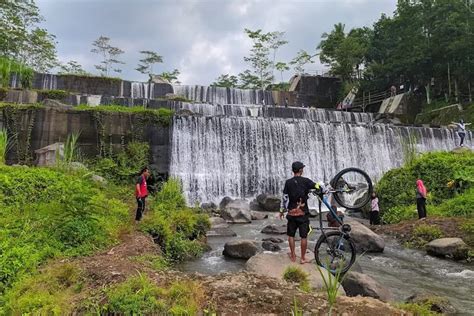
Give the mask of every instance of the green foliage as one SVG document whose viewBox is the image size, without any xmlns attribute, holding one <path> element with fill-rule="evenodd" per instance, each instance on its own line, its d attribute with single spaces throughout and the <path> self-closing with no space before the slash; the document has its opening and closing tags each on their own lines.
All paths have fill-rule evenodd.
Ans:
<svg viewBox="0 0 474 316">
<path fill-rule="evenodd" d="M 233 88 L 237 88 L 238 86 L 238 77 L 234 76 L 236 75 L 222 74 L 211 84 L 211 86 L 222 87 Z"/>
<path fill-rule="evenodd" d="M 87 105 L 80 105 L 74 108 L 75 110 L 84 111 L 98 112 L 105 113 L 115 112 L 120 113 L 128 113 L 137 115 L 142 117 L 147 118 L 156 123 L 166 126 L 170 124 L 174 113 L 172 110 L 164 108 L 154 109 L 144 109 L 142 106 L 128 107 L 117 105 L 104 105 L 92 107 Z"/>
<path fill-rule="evenodd" d="M 62 100 L 68 96 L 68 92 L 67 92 L 63 90 L 39 90 L 38 92 L 42 97 L 43 99 L 47 99 Z"/>
<path fill-rule="evenodd" d="M 425 245 L 433 240 L 443 237 L 443 233 L 437 226 L 431 225 L 422 224 L 418 226 L 413 230 L 412 236 L 409 242 L 409 246 L 416 248 L 421 248 L 425 246 Z"/>
<path fill-rule="evenodd" d="M 60 70 L 57 74 L 66 75 L 71 75 L 86 76 L 90 76 L 90 74 L 84 70 L 80 64 L 77 61 L 71 60 L 65 64 L 59 64 Z"/>
<path fill-rule="evenodd" d="M 303 310 L 298 307 L 298 303 L 295 296 L 294 299 L 293 305 L 291 309 L 291 315 L 294 316 L 303 316 L 304 313 Z"/>
<path fill-rule="evenodd" d="M 124 149 L 118 153 L 109 155 L 109 157 L 99 158 L 90 163 L 92 168 L 95 172 L 104 177 L 112 180 L 118 183 L 129 183 L 134 181 L 142 168 L 148 165 L 149 159 L 149 146 L 147 143 L 135 142 L 131 142 L 126 145 Z"/>
<path fill-rule="evenodd" d="M 22 279 L 15 283 L 5 297 L 5 306 L 4 310 L 5 314 L 21 315 L 32 313 L 36 315 L 62 315 L 72 313 L 72 297 L 81 291 L 83 284 L 83 277 L 79 268 L 71 264 L 68 263 L 64 264 L 51 266 L 44 270 Z"/>
<path fill-rule="evenodd" d="M 298 284 L 300 289 L 305 292 L 310 292 L 311 288 L 310 284 L 309 286 L 308 274 L 304 272 L 304 271 L 297 267 L 292 266 L 288 266 L 285 270 L 283 274 L 283 279 L 289 282 L 297 283 Z"/>
<path fill-rule="evenodd" d="M 85 255 L 114 243 L 118 239 L 119 233 L 127 228 L 129 215 L 127 206 L 122 202 L 108 195 L 89 179 L 88 175 L 79 173 L 69 174 L 59 171 L 43 168 L 13 167 L 0 167 L 0 235 L 0 294 L 6 290 L 20 277 L 34 272 L 37 267 L 47 259 L 62 256 Z"/>
<path fill-rule="evenodd" d="M 410 312 L 415 316 L 434 316 L 439 315 L 438 313 L 431 311 L 431 306 L 428 304 L 407 303 L 402 303 L 396 305 L 397 308 Z"/>
<path fill-rule="evenodd" d="M 202 290 L 199 285 L 193 282 L 175 282 L 168 288 L 162 288 L 157 286 L 146 275 L 141 275 L 127 279 L 125 282 L 106 289 L 106 295 L 107 303 L 102 307 L 103 312 L 116 313 L 127 315 L 167 314 L 172 315 L 195 315 L 199 311 L 204 295 Z"/>
<path fill-rule="evenodd" d="M 426 112 L 418 114 L 416 118 L 415 123 L 420 124 L 429 124 L 442 125 L 446 126 L 450 124 L 454 121 L 457 122 L 461 118 L 463 118 L 465 122 L 474 122 L 474 103 L 472 103 L 467 105 L 463 105 L 463 110 L 461 111 L 456 107 L 452 107 L 432 112 Z M 452 104 L 451 102 L 443 104 L 446 106 Z"/>
<path fill-rule="evenodd" d="M 297 56 L 288 64 L 293 65 L 294 65 L 294 69 L 297 74 L 303 74 L 304 72 L 304 66 L 309 63 L 314 63 L 314 60 L 311 59 L 314 57 L 304 50 L 300 50 L 299 52 L 298 50 Z"/>
<path fill-rule="evenodd" d="M 66 169 L 70 168 L 71 162 L 75 162 L 80 160 L 80 154 L 78 146 L 78 140 L 81 133 L 73 133 L 68 135 L 64 144 L 63 155 L 60 154 L 60 150 L 56 150 L 56 163 L 58 168 L 66 168 Z"/>
<path fill-rule="evenodd" d="M 376 190 L 379 195 L 381 209 L 384 210 L 383 218 L 386 223 L 395 223 L 401 220 L 415 217 L 412 210 L 417 208 L 412 206 L 416 198 L 416 179 L 422 179 L 429 193 L 428 200 L 430 204 L 428 213 L 449 216 L 463 215 L 472 216 L 472 194 L 469 188 L 472 187 L 472 171 L 474 167 L 474 154 L 470 152 L 458 153 L 444 152 L 422 154 L 409 165 L 388 171 L 377 184 Z"/>
<path fill-rule="evenodd" d="M 27 66 L 12 59 L 0 56 L 0 85 L 5 88 L 9 86 L 10 82 L 11 76 L 15 74 L 20 82 L 21 86 L 26 89 L 31 88 L 32 79 L 34 74 L 33 69 Z"/>
<path fill-rule="evenodd" d="M 166 72 L 162 72 L 159 76 L 170 83 L 174 83 L 179 84 L 178 77 L 180 75 L 180 71 L 177 69 L 172 70 L 174 71 Z"/>
<path fill-rule="evenodd" d="M 204 246 L 201 241 L 204 237 L 210 225 L 207 215 L 197 213 L 193 210 L 186 207 L 181 187 L 178 180 L 174 179 L 169 179 L 163 186 L 156 198 L 153 211 L 148 214 L 140 224 L 140 229 L 152 235 L 154 239 L 160 246 L 166 258 L 172 261 L 180 261 L 198 256 L 204 251 Z"/>
<path fill-rule="evenodd" d="M 134 260 L 141 263 L 145 264 L 158 271 L 166 270 L 170 265 L 170 264 L 167 259 L 161 256 L 148 254 L 143 255 L 135 257 Z"/>
<path fill-rule="evenodd" d="M 339 294 L 339 289 L 345 277 L 349 271 L 347 271 L 344 275 L 342 274 L 343 266 L 340 265 L 336 267 L 335 274 L 333 274 L 316 264 L 316 266 L 322 278 L 324 284 L 324 288 L 326 292 L 328 301 L 329 309 L 328 315 L 331 315 L 333 306 L 336 303 L 337 297 Z M 331 266 L 329 259 L 325 264 L 328 268 Z"/>
<path fill-rule="evenodd" d="M 7 130 L 3 129 L 0 129 L 0 166 L 5 165 L 6 160 L 6 156 L 8 152 L 12 145 L 12 142 L 9 140 Z"/>
<path fill-rule="evenodd" d="M 151 76 L 154 74 L 153 69 L 154 64 L 159 63 L 163 63 L 163 57 L 158 54 L 157 52 L 151 51 L 140 51 L 144 58 L 140 59 L 140 63 L 136 69 L 138 71 L 144 74 L 147 74 Z"/>
<path fill-rule="evenodd" d="M 474 246 L 474 220 L 473 218 L 469 218 L 471 219 L 468 219 L 462 224 L 461 229 L 466 233 L 465 242 L 472 247 Z M 470 252 L 473 253 L 473 251 Z"/>
</svg>

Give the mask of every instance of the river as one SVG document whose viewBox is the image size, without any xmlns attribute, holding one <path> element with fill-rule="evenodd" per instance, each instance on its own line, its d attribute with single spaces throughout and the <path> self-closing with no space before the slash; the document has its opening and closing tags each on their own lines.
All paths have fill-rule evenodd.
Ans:
<svg viewBox="0 0 474 316">
<path fill-rule="evenodd" d="M 386 246 L 384 252 L 379 254 L 367 253 L 357 259 L 362 271 L 372 277 L 381 284 L 390 289 L 393 295 L 394 301 L 401 302 L 414 293 L 427 292 L 448 298 L 458 311 L 458 315 L 474 315 L 474 265 L 439 259 L 427 255 L 422 251 L 403 248 L 394 239 L 386 239 Z M 185 272 L 197 272 L 210 275 L 225 272 L 235 272 L 245 269 L 245 260 L 231 259 L 225 258 L 222 254 L 225 242 L 237 238 L 256 240 L 261 243 L 261 239 L 276 235 L 260 234 L 261 229 L 267 225 L 284 223 L 277 219 L 275 213 L 269 213 L 271 218 L 246 224 L 230 225 L 231 229 L 236 232 L 237 237 L 208 237 L 208 244 L 212 249 L 196 260 L 187 262 L 179 267 Z M 309 249 L 314 248 L 315 242 L 319 236 L 316 232 L 309 235 Z M 283 252 L 288 252 L 288 244 L 286 240 L 281 246 Z M 314 228 L 319 225 L 317 219 L 312 219 L 312 224 Z M 286 239 L 286 235 L 276 236 Z"/>
</svg>

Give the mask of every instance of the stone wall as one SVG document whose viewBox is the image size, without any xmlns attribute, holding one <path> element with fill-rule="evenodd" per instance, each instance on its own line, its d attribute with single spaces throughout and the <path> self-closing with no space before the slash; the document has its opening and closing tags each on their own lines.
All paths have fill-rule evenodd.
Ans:
<svg viewBox="0 0 474 316">
<path fill-rule="evenodd" d="M 0 112 L 0 128 L 10 126 L 10 130 L 15 130 L 19 136 L 22 149 L 20 153 L 25 150 L 33 162 L 35 160 L 34 151 L 38 149 L 57 142 L 64 142 L 69 134 L 80 131 L 79 144 L 81 152 L 87 157 L 94 157 L 98 155 L 101 148 L 108 150 L 119 150 L 125 143 L 138 138 L 148 142 L 150 146 L 152 167 L 160 174 L 167 174 L 169 169 L 169 127 L 161 124 L 147 122 L 139 118 L 139 114 L 108 112 L 101 112 L 100 124 L 95 111 L 81 111 L 65 108 L 45 108 L 16 109 L 12 111 L 4 107 Z M 13 147 L 8 156 L 9 163 L 17 163 L 19 159 L 17 150 Z"/>
<path fill-rule="evenodd" d="M 341 82 L 339 78 L 331 77 L 313 76 L 303 75 L 300 80 L 296 88 L 297 96 L 295 102 L 297 106 L 315 106 L 319 108 L 335 108 L 336 106 L 338 93 L 341 85 Z"/>
</svg>

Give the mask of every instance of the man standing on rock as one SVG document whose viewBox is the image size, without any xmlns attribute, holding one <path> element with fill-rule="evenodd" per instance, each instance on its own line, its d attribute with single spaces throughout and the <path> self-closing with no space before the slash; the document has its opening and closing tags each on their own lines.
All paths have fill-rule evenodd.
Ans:
<svg viewBox="0 0 474 316">
<path fill-rule="evenodd" d="M 291 261 L 296 262 L 295 246 L 295 242 L 294 238 L 297 230 L 299 230 L 299 234 L 301 238 L 301 258 L 300 263 L 303 264 L 309 262 L 306 258 L 307 240 L 307 236 L 309 232 L 310 225 L 309 218 L 309 209 L 307 205 L 308 195 L 311 189 L 315 189 L 317 187 L 316 183 L 309 179 L 302 176 L 305 165 L 301 162 L 297 161 L 292 164 L 292 169 L 294 176 L 290 179 L 286 180 L 283 192 L 280 213 L 280 219 L 282 219 L 285 212 L 289 212 L 286 217 L 288 221 L 287 230 L 288 240 L 291 252 L 289 254 Z"/>
</svg>

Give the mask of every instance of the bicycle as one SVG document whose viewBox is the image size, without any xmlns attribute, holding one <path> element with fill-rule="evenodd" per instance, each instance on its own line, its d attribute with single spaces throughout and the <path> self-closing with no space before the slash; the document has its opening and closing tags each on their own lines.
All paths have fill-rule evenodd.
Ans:
<svg viewBox="0 0 474 316">
<path fill-rule="evenodd" d="M 350 235 L 351 227 L 349 224 L 344 224 L 327 200 L 327 196 L 331 194 L 339 205 L 347 209 L 352 210 L 359 209 L 365 206 L 370 200 L 373 189 L 372 181 L 368 175 L 363 171 L 357 168 L 346 168 L 339 172 L 330 182 L 328 187 L 324 190 L 315 191 L 309 192 L 318 197 L 319 203 L 319 228 L 322 233 L 317 242 L 314 251 L 316 263 L 320 266 L 325 268 L 334 274 L 340 269 L 339 273 L 344 273 L 348 271 L 355 261 L 356 257 L 356 247 Z M 321 207 L 323 203 L 341 225 L 339 228 L 323 228 Z M 310 226 L 310 230 L 314 229 L 318 229 Z M 326 232 L 328 230 L 332 231 Z"/>
</svg>

